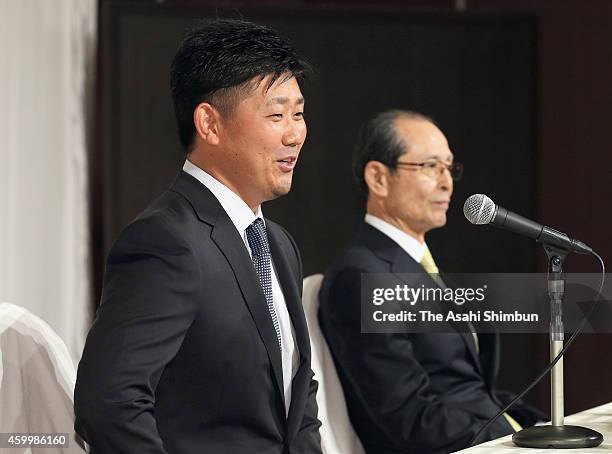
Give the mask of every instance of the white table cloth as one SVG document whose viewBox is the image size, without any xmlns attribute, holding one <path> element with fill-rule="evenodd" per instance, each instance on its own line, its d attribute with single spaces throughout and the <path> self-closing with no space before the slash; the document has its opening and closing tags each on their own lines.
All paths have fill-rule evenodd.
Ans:
<svg viewBox="0 0 612 454">
<path fill-rule="evenodd" d="M 519 448 L 512 443 L 511 435 L 487 442 L 458 452 L 462 454 L 513 454 L 518 453 L 541 454 L 549 454 L 554 452 L 565 453 L 579 452 L 583 454 L 595 454 L 612 453 L 612 402 L 566 417 L 564 422 L 568 425 L 577 425 L 587 427 L 597 431 L 603 435 L 604 439 L 603 443 L 599 446 L 595 448 L 567 449 L 545 449 Z"/>
</svg>

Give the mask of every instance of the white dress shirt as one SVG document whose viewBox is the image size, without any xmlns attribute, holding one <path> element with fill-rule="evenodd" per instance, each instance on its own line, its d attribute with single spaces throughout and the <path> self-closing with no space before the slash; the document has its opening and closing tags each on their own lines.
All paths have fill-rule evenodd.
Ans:
<svg viewBox="0 0 612 454">
<path fill-rule="evenodd" d="M 365 222 L 378 230 L 387 236 L 395 242 L 419 264 L 428 248 L 426 243 L 420 243 L 418 240 L 389 223 L 369 213 L 365 215 Z"/>
<path fill-rule="evenodd" d="M 242 239 L 247 250 L 252 258 L 252 253 L 247 239 L 246 230 L 257 218 L 261 218 L 265 223 L 260 206 L 258 206 L 255 214 L 241 198 L 226 186 L 188 160 L 186 160 L 182 170 L 193 176 L 212 192 L 232 221 Z M 282 351 L 282 365 L 284 392 L 285 406 L 287 416 L 290 407 L 292 379 L 297 371 L 299 360 L 299 353 L 295 344 L 295 334 L 280 285 L 276 274 L 273 261 L 271 259 L 271 266 L 273 301 L 273 305 L 278 318 L 281 337 Z"/>
</svg>

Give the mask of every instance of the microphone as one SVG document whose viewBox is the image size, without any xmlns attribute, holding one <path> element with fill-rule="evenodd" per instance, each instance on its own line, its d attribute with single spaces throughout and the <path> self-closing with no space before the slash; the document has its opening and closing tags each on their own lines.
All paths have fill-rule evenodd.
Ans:
<svg viewBox="0 0 612 454">
<path fill-rule="evenodd" d="M 510 211 L 494 203 L 490 198 L 483 194 L 474 194 L 467 198 L 464 204 L 464 215 L 469 222 L 476 225 L 489 224 L 508 230 L 533 239 L 541 243 L 568 251 L 573 251 L 584 254 L 592 254 L 593 250 L 589 246 L 582 242 L 569 238 L 566 234 L 528 219 Z"/>
</svg>

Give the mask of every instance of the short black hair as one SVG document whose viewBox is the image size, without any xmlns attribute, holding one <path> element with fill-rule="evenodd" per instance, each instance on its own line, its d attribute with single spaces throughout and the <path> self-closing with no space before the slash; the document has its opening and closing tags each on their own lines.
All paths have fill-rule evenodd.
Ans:
<svg viewBox="0 0 612 454">
<path fill-rule="evenodd" d="M 361 125 L 358 133 L 353 156 L 353 171 L 356 182 L 365 195 L 369 193 L 364 176 L 365 167 L 369 161 L 377 161 L 383 163 L 393 171 L 395 171 L 398 160 L 411 146 L 396 133 L 395 123 L 399 118 L 426 121 L 436 124 L 430 117 L 414 111 L 406 110 L 390 110 L 378 114 Z"/>
<path fill-rule="evenodd" d="M 206 21 L 188 33 L 182 42 L 172 63 L 170 74 L 170 84 L 180 141 L 187 155 L 191 150 L 195 133 L 193 113 L 197 105 L 203 102 L 210 102 L 224 115 L 230 115 L 237 102 L 252 91 L 255 87 L 248 83 L 258 77 L 260 82 L 267 76 L 272 75 L 267 88 L 281 77 L 295 77 L 300 85 L 304 82 L 311 69 L 310 65 L 298 56 L 292 47 L 273 30 L 264 26 L 241 20 L 224 20 Z"/>
</svg>

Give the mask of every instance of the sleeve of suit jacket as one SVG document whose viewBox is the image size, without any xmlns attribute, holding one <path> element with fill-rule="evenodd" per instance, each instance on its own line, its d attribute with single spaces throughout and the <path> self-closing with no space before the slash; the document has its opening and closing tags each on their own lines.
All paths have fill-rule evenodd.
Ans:
<svg viewBox="0 0 612 454">
<path fill-rule="evenodd" d="M 549 416 L 520 399 L 514 404 L 512 406 L 508 412 L 523 428 L 535 425 L 536 423 L 550 421 Z M 511 402 L 516 396 L 515 394 L 509 391 L 496 389 L 495 392 L 496 396 L 504 406 Z"/>
<path fill-rule="evenodd" d="M 311 376 L 309 394 L 305 409 L 303 420 L 294 444 L 297 452 L 302 452 L 307 453 L 318 454 L 322 453 L 321 446 L 321 440 L 319 430 L 321 424 L 317 417 L 318 409 L 316 398 L 318 383 Z"/>
<path fill-rule="evenodd" d="M 348 399 L 357 399 L 368 416 L 365 425 L 373 421 L 384 438 L 392 441 L 397 452 L 450 452 L 467 447 L 470 440 L 488 419 L 487 415 L 478 415 L 458 406 L 443 403 L 431 389 L 428 374 L 414 356 L 410 337 L 404 334 L 361 334 L 360 305 L 361 273 L 368 271 L 348 268 L 337 275 L 330 287 L 328 297 L 329 302 L 321 313 L 321 321 L 338 367 Z M 497 421 L 484 435 L 486 439 L 507 434 L 506 422 Z M 351 390 L 350 397 L 346 390 L 347 385 Z M 367 446 L 368 440 L 361 440 Z"/>
<path fill-rule="evenodd" d="M 316 400 L 316 395 L 318 387 L 317 381 L 313 379 L 314 375 L 311 368 L 310 372 L 311 376 L 310 382 L 308 399 L 306 403 L 304 415 L 295 443 L 298 452 L 317 454 L 322 452 L 320 434 L 319 430 L 321 423 L 318 418 L 318 406 Z M 283 228 L 283 230 L 291 242 L 292 248 L 295 254 L 295 262 L 297 265 L 297 275 L 300 297 L 302 297 L 303 285 L 303 277 L 302 262 L 298 247 L 291 235 Z"/>
<path fill-rule="evenodd" d="M 199 269 L 188 245 L 160 214 L 136 221 L 125 229 L 114 246 L 107 261 L 101 305 L 87 340 L 82 359 L 79 365 L 75 394 L 76 429 L 90 445 L 92 453 L 130 453 L 149 454 L 165 452 L 156 425 L 154 410 L 155 390 L 165 366 L 175 356 L 194 317 L 199 296 Z"/>
</svg>

